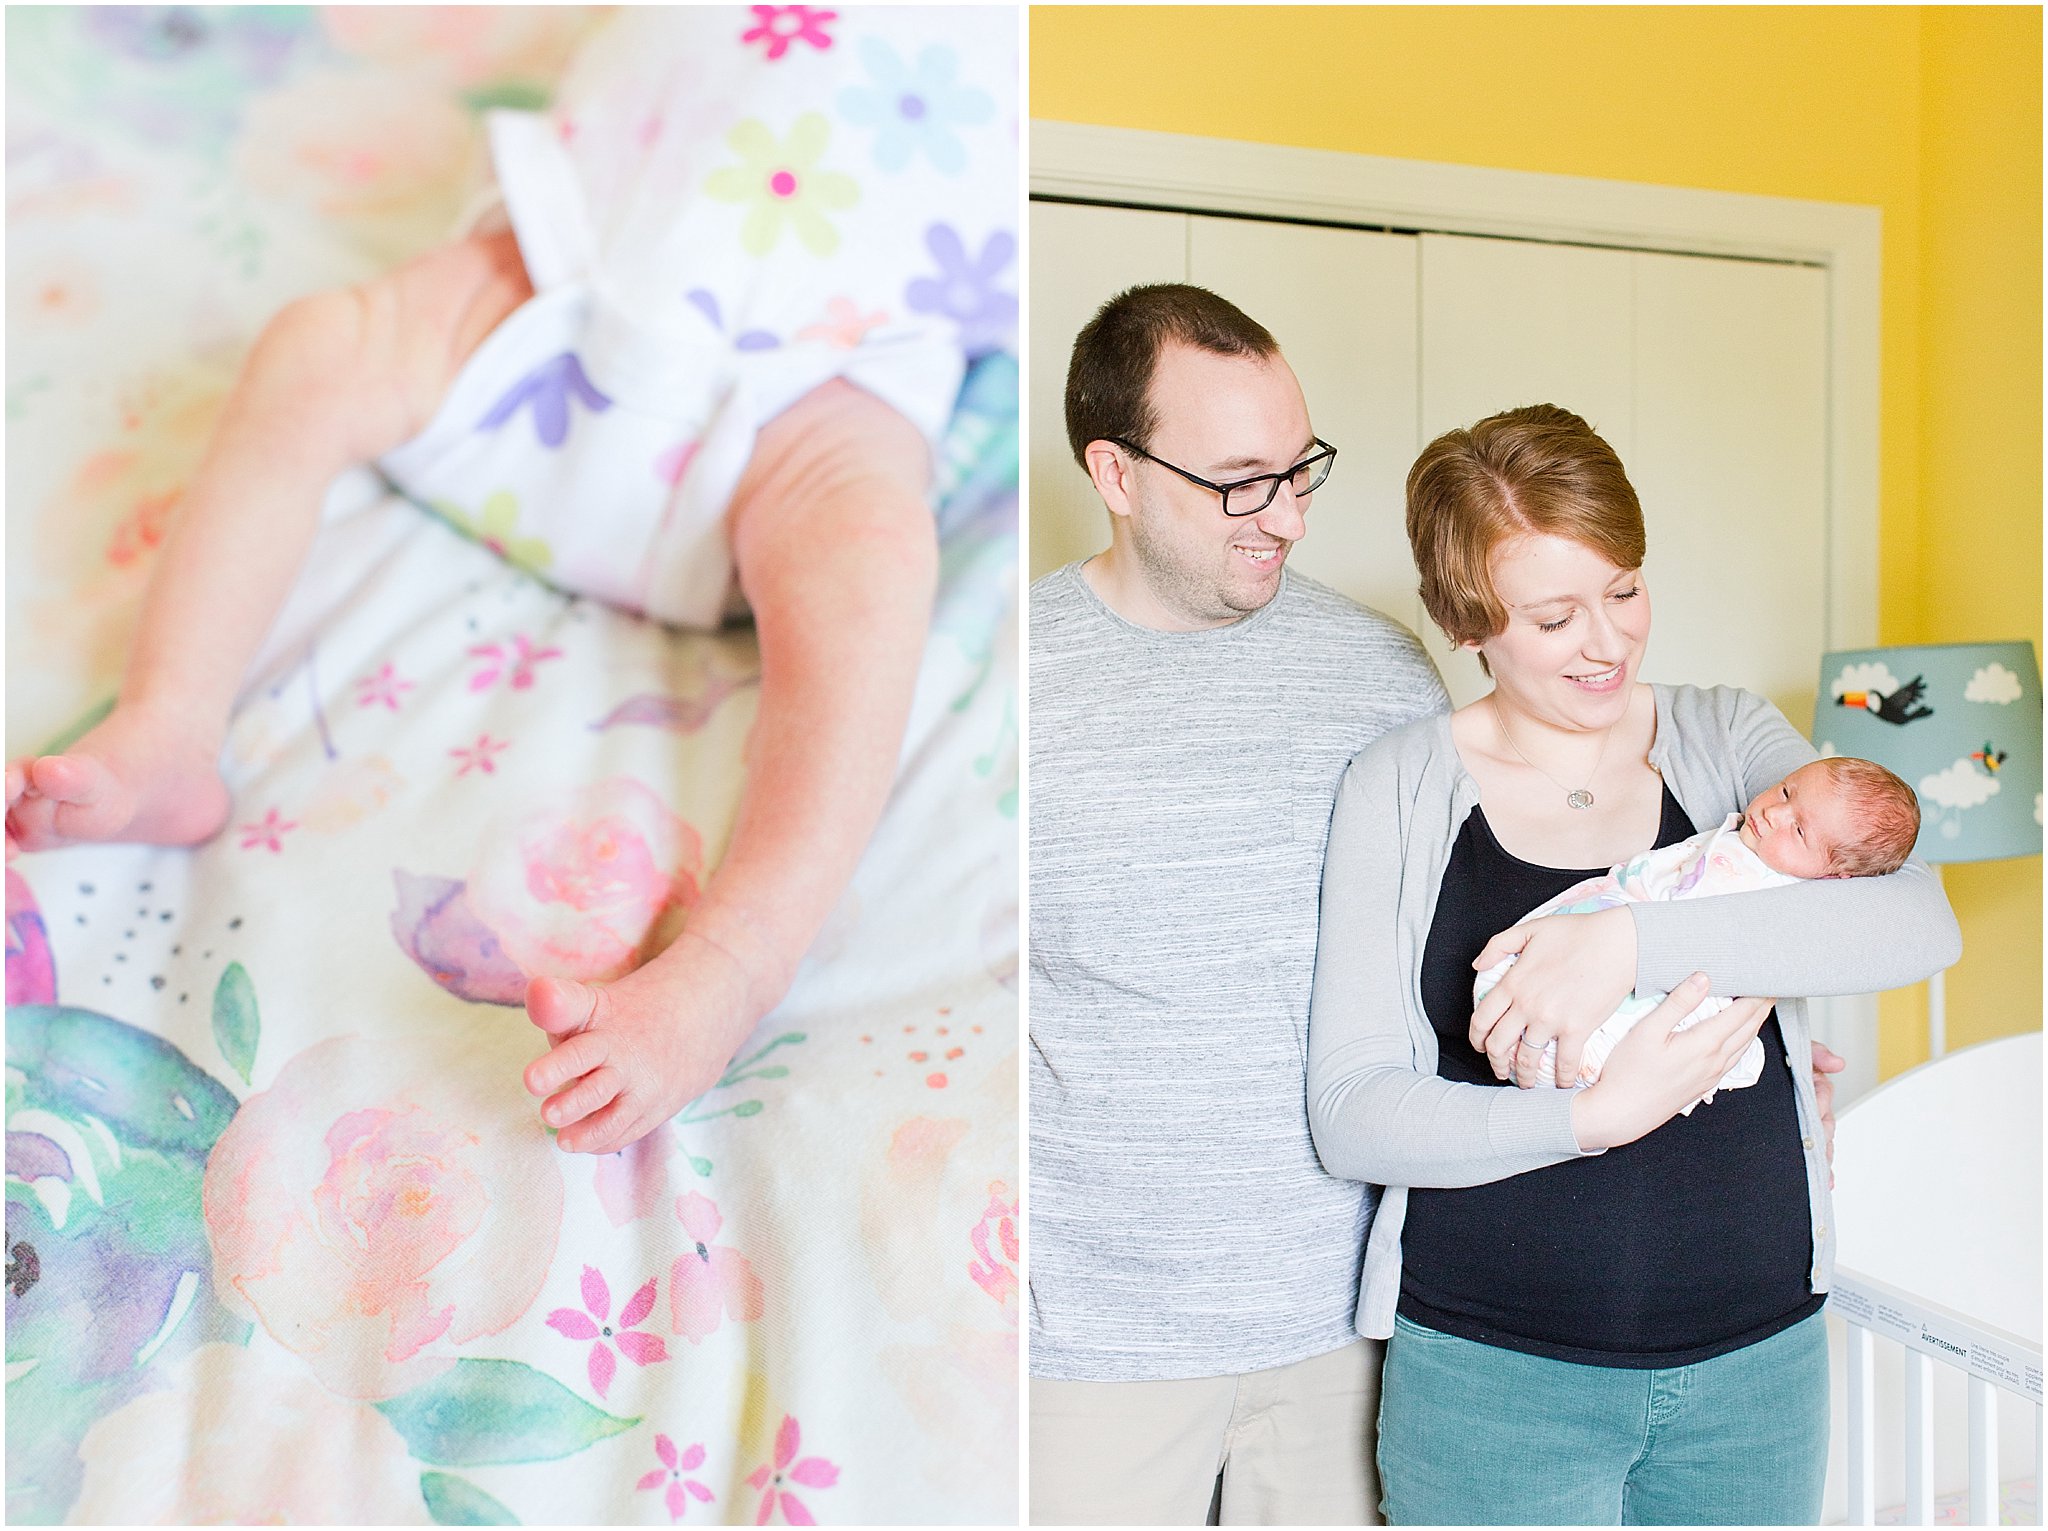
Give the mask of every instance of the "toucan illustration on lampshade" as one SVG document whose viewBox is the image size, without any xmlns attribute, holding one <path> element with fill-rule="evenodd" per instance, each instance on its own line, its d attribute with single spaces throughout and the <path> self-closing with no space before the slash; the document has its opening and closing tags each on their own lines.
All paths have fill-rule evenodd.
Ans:
<svg viewBox="0 0 2048 1531">
<path fill-rule="evenodd" d="M 1913 680 L 1886 693 L 1871 689 L 1852 689 L 1841 692 L 1835 699 L 1838 706 L 1860 708 L 1884 722 L 1900 726 L 1933 716 L 1933 709 L 1920 701 L 1925 689 L 1925 675 L 1916 675 Z"/>
<path fill-rule="evenodd" d="M 1923 819 L 1915 851 L 1927 862 L 1952 863 L 2039 853 L 2042 843 L 2042 703 L 2038 665 L 2030 643 L 2016 642 L 1903 646 L 1831 652 L 1823 660 L 1813 738 L 1823 755 L 1859 756 L 1887 766 L 1915 788 Z"/>
</svg>

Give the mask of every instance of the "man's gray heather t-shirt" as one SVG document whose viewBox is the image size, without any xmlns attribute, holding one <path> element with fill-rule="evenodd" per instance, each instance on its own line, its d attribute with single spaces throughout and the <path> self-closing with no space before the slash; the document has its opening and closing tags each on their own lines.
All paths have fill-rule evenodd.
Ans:
<svg viewBox="0 0 2048 1531">
<path fill-rule="evenodd" d="M 1066 1380 L 1151 1380 L 1234 1374 L 1290 1363 L 1350 1344 L 1369 1201 L 1366 1186 L 1332 1178 L 1319 1166 L 1305 1112 L 1305 1064 L 1323 849 L 1335 792 L 1349 758 L 1382 733 L 1449 704 L 1421 644 L 1405 628 L 1290 570 L 1269 605 L 1226 628 L 1174 634 L 1137 627 L 1111 612 L 1074 564 L 1045 577 L 1030 589 L 1030 876 L 1031 1372 Z"/>
</svg>

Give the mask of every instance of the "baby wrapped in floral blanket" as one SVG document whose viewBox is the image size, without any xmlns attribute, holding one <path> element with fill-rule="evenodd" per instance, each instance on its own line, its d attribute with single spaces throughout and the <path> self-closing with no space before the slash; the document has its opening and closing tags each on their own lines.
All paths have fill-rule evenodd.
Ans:
<svg viewBox="0 0 2048 1531">
<path fill-rule="evenodd" d="M 1719 826 L 1666 847 L 1649 851 L 1568 889 L 1525 917 L 1589 913 L 1630 903 L 1686 899 L 1774 887 L 1809 878 L 1883 875 L 1898 869 L 1909 856 L 1921 822 L 1916 796 L 1907 784 L 1885 768 L 1861 759 L 1835 757 L 1812 762 L 1770 787 Z M 1585 1044 L 1578 1083 L 1591 1085 L 1621 1038 L 1668 996 L 1660 993 L 1630 993 Z M 1748 1087 L 1760 1078 L 1764 1057 L 1762 1041 L 1753 1039 L 1715 1088 Z M 1726 1009 L 1731 1000 L 1711 995 L 1672 1028 L 1684 1030 Z M 1516 959 L 1512 955 L 1478 975 L 1474 987 L 1475 1003 L 1489 993 Z M 1536 1083 L 1555 1084 L 1556 1043 L 1544 1047 Z M 1696 1105 L 1712 1101 L 1712 1089 Z"/>
<path fill-rule="evenodd" d="M 709 626 L 748 608 L 758 629 L 763 677 L 748 777 L 725 858 L 677 932 L 672 922 L 594 983 L 536 973 L 524 998 L 551 1047 L 525 1074 L 563 1148 L 609 1153 L 648 1133 L 716 1081 L 741 1041 L 781 998 L 850 878 L 890 792 L 929 624 L 939 556 L 929 496 L 936 449 L 970 359 L 1007 345 L 1017 303 L 986 280 L 1016 249 L 1015 11 L 972 6 L 833 11 L 796 7 L 623 7 L 578 57 L 548 113 L 492 113 L 493 203 L 459 240 L 369 282 L 287 304 L 255 344 L 164 544 L 114 711 L 64 752 L 8 765 L 7 854 L 83 841 L 200 842 L 219 832 L 231 808 L 217 762 L 244 674 L 308 555 L 327 487 L 345 469 L 372 462 L 403 491 L 551 583 L 680 625 Z"/>
</svg>

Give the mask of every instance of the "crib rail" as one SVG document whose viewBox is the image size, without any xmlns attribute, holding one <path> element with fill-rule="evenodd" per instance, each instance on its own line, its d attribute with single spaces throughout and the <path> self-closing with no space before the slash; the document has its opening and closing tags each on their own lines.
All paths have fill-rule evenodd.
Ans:
<svg viewBox="0 0 2048 1531">
<path fill-rule="evenodd" d="M 1933 1366 L 1944 1365 L 1966 1374 L 1968 1380 L 1970 1524 L 1991 1526 L 1999 1522 L 1998 1393 L 2003 1390 L 2031 1404 L 2035 1418 L 2035 1470 L 2038 1482 L 2043 1459 L 2043 1354 L 2041 1345 L 1839 1266 L 1829 1304 L 1847 1325 L 1848 1433 L 1848 1524 L 1875 1525 L 1876 1501 L 1875 1339 L 1880 1336 L 1903 1347 L 1905 1387 L 1904 1458 L 1906 1487 L 1905 1524 L 1931 1525 L 1934 1511 Z"/>
</svg>

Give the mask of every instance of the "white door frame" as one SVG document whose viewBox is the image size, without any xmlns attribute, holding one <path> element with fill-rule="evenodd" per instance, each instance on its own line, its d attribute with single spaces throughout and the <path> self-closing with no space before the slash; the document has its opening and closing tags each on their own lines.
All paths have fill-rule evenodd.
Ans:
<svg viewBox="0 0 2048 1531">
<path fill-rule="evenodd" d="M 1825 640 L 1828 649 L 1870 646 L 1878 642 L 1880 209 L 1871 207 L 1409 160 L 1033 119 L 1029 153 L 1031 195 L 1202 213 L 1227 213 L 1398 230 L 1517 238 L 1685 254 L 1790 261 L 1823 267 L 1828 275 Z M 1813 1001 L 1814 1032 L 1849 1057 L 1849 1070 L 1837 1079 L 1840 1104 L 1877 1084 L 1877 1004 L 1872 996 Z"/>
<path fill-rule="evenodd" d="M 1498 236 L 1686 254 L 1796 261 L 1828 271 L 1828 401 L 1825 636 L 1829 649 L 1869 646 L 1878 642 L 1880 209 L 1871 207 L 1447 164 L 1033 119 L 1030 126 L 1030 194 L 1203 213 L 1229 213 L 1390 229 Z"/>
</svg>

